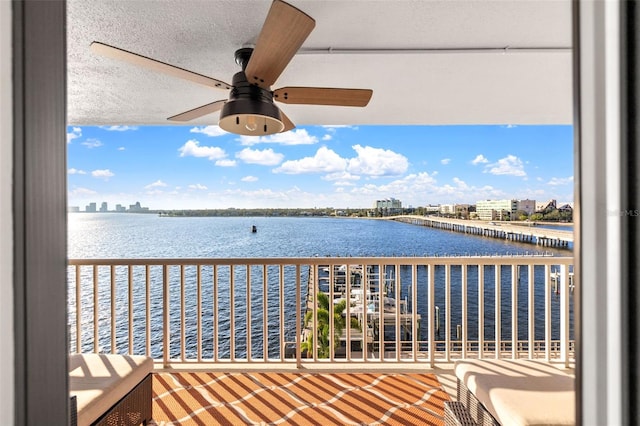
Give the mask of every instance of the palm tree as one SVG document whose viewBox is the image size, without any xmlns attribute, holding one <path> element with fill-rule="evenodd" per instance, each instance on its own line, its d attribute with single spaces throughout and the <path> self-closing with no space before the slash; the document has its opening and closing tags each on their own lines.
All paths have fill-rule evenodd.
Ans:
<svg viewBox="0 0 640 426">
<path fill-rule="evenodd" d="M 306 341 L 301 343 L 301 349 L 312 355 L 314 348 L 314 334 L 317 334 L 318 342 L 317 353 L 318 358 L 327 358 L 330 356 L 329 317 L 329 309 L 330 303 L 329 298 L 326 293 L 319 292 L 317 295 L 317 333 L 308 333 Z M 334 351 L 339 345 L 340 341 L 340 337 L 346 326 L 346 320 L 343 314 L 346 308 L 346 300 L 342 300 L 334 305 L 333 314 L 333 324 L 334 328 L 333 343 Z M 310 328 L 313 324 L 313 311 L 309 310 L 305 315 L 304 321 L 305 327 Z M 350 317 L 350 327 L 361 331 L 361 324 L 356 318 Z"/>
</svg>

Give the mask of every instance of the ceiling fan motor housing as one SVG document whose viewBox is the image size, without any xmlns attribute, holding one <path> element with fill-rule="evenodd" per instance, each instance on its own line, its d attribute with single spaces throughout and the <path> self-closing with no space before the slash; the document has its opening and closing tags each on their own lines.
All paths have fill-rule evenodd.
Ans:
<svg viewBox="0 0 640 426">
<path fill-rule="evenodd" d="M 232 88 L 228 100 L 223 107 L 220 114 L 219 126 L 223 129 L 230 132 L 243 135 L 255 136 L 272 134 L 281 132 L 284 128 L 279 108 L 273 104 L 273 92 L 248 82 L 245 73 L 242 71 L 235 74 L 232 81 Z"/>
</svg>

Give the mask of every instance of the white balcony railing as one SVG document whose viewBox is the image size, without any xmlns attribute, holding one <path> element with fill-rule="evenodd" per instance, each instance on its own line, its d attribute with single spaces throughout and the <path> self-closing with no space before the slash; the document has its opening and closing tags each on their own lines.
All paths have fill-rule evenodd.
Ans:
<svg viewBox="0 0 640 426">
<path fill-rule="evenodd" d="M 297 366 L 309 363 L 338 362 L 395 365 L 399 364 L 447 362 L 459 358 L 536 358 L 568 364 L 573 360 L 573 258 L 535 256 L 508 257 L 265 258 L 197 259 L 69 259 L 69 330 L 71 351 L 146 354 L 167 365 L 178 363 L 290 363 Z"/>
</svg>

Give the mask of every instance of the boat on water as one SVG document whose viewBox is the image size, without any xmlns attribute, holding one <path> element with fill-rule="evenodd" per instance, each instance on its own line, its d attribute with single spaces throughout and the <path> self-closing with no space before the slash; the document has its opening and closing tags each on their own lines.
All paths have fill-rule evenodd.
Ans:
<svg viewBox="0 0 640 426">
<path fill-rule="evenodd" d="M 257 232 L 257 228 L 256 225 L 252 225 L 251 230 L 252 233 L 256 233 Z"/>
</svg>

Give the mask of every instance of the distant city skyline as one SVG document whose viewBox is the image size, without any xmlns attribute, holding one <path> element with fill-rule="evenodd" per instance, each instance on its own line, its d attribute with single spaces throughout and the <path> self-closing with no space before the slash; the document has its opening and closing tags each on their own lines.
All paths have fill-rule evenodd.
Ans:
<svg viewBox="0 0 640 426">
<path fill-rule="evenodd" d="M 417 207 L 432 204 L 471 204 L 488 199 L 534 199 L 538 201 L 556 199 L 559 204 L 573 202 L 573 134 L 571 126 L 496 126 L 316 126 L 300 127 L 286 133 L 265 137 L 241 137 L 223 132 L 216 126 L 73 126 L 68 128 L 68 205 L 82 208 L 92 202 L 124 205 L 137 201 L 153 210 L 172 209 L 278 208 L 371 208 L 377 200 L 396 198 L 406 207 Z"/>
</svg>

